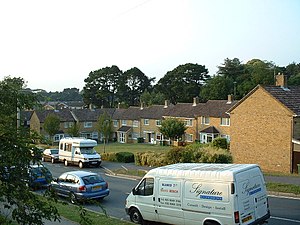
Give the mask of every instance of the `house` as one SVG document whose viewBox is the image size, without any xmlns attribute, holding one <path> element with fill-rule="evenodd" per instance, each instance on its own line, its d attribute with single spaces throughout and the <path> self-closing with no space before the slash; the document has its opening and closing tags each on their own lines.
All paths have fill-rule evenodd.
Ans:
<svg viewBox="0 0 300 225">
<path fill-rule="evenodd" d="M 258 85 L 227 112 L 230 114 L 231 126 L 230 130 L 231 136 L 230 150 L 233 156 L 235 163 L 258 163 L 264 171 L 269 171 L 289 173 L 295 172 L 300 161 L 300 87 L 287 87 L 286 77 L 280 73 L 276 78 L 276 86 L 265 86 Z"/>
<path fill-rule="evenodd" d="M 63 137 L 68 136 L 67 131 L 70 126 L 74 125 L 76 121 L 71 112 L 69 109 L 64 109 L 62 110 L 45 110 L 41 111 L 35 110 L 32 115 L 30 121 L 30 129 L 38 133 L 39 134 L 43 135 L 47 138 L 49 138 L 49 134 L 45 131 L 44 127 L 44 123 L 48 115 L 53 114 L 57 116 L 60 120 L 60 128 L 58 133 L 53 137 L 53 142 L 57 142 Z"/>
</svg>

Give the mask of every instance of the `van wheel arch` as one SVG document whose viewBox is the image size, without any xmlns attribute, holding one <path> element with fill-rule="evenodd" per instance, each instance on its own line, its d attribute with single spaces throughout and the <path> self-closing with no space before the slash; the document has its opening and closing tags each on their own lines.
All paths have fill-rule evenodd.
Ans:
<svg viewBox="0 0 300 225">
<path fill-rule="evenodd" d="M 220 223 L 214 220 L 208 219 L 210 220 L 206 220 L 203 224 L 204 225 L 222 225 Z"/>
<path fill-rule="evenodd" d="M 144 221 L 142 216 L 140 212 L 137 208 L 133 207 L 131 209 L 130 207 L 129 213 L 130 219 L 133 223 L 138 224 L 144 224 Z"/>
</svg>

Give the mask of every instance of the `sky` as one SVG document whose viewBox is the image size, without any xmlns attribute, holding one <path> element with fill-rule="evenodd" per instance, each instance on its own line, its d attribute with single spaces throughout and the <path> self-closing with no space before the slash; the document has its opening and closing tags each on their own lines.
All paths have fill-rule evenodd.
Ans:
<svg viewBox="0 0 300 225">
<path fill-rule="evenodd" d="M 7 76 L 24 78 L 28 88 L 50 91 L 61 91 L 65 88 L 77 88 L 81 91 L 85 85 L 84 79 L 88 77 L 90 72 L 109 66 L 116 65 L 122 72 L 137 66 L 149 78 L 156 77 L 156 82 L 168 72 L 180 65 L 188 63 L 195 63 L 205 66 L 212 77 L 226 58 L 232 59 L 237 58 L 243 63 L 255 58 L 274 62 L 278 66 L 286 66 L 293 62 L 300 63 L 300 0 L 294 0 L 117 0 L 2 0 L 0 4 L 0 80 Z"/>
</svg>

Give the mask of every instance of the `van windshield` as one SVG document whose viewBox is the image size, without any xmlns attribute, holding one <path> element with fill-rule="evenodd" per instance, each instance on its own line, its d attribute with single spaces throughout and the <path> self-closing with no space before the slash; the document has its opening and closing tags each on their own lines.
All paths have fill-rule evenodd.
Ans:
<svg viewBox="0 0 300 225">
<path fill-rule="evenodd" d="M 94 151 L 93 147 L 81 147 L 80 150 L 81 154 L 96 154 L 95 149 Z"/>
</svg>

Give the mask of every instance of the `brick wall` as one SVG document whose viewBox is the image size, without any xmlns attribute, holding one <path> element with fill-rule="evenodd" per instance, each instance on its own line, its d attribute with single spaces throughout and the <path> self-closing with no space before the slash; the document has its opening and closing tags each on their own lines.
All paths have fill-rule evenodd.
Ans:
<svg viewBox="0 0 300 225">
<path fill-rule="evenodd" d="M 281 104 L 266 92 L 263 88 L 260 87 L 231 112 L 231 143 L 230 147 L 234 158 L 234 163 L 254 163 L 259 164 L 264 171 L 275 171 L 287 173 L 290 173 L 291 169 L 291 139 L 292 123 L 293 119 L 291 113 Z"/>
</svg>

